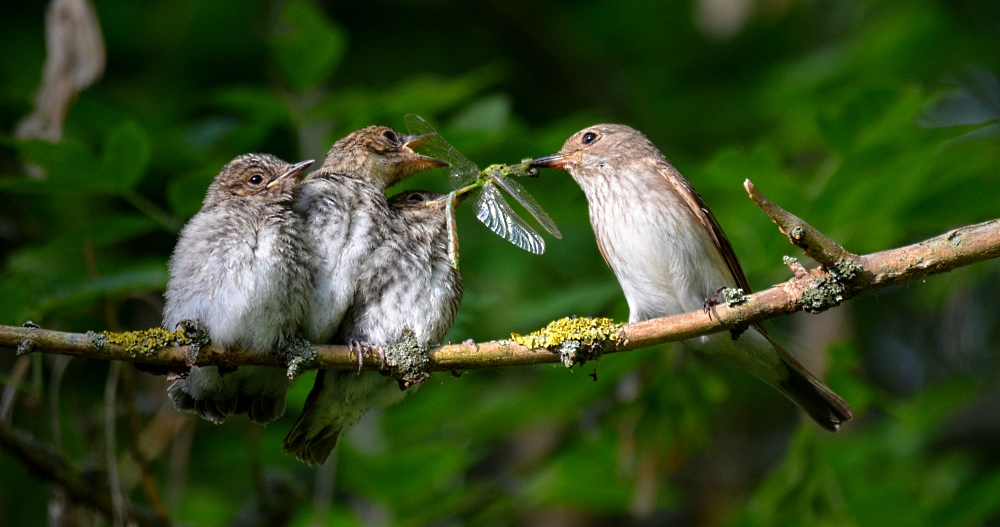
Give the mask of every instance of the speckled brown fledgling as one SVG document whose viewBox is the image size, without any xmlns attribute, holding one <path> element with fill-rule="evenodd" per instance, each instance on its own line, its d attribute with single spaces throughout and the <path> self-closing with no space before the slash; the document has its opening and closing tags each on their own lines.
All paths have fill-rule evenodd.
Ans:
<svg viewBox="0 0 1000 527">
<path fill-rule="evenodd" d="M 584 129 L 569 138 L 559 153 L 534 160 L 532 166 L 565 169 L 582 188 L 588 200 L 591 221 L 601 253 L 617 277 L 630 307 L 630 321 L 635 322 L 699 309 L 723 287 L 740 288 L 750 294 L 750 287 L 732 247 L 708 206 L 690 184 L 643 134 L 625 125 L 601 124 Z M 853 416 L 849 406 L 770 338 L 761 324 L 755 324 L 735 338 L 728 332 L 687 340 L 686 344 L 696 350 L 725 357 L 786 395 L 822 426 L 833 431 Z"/>
<path fill-rule="evenodd" d="M 333 145 L 321 167 L 304 178 L 295 209 L 302 216 L 308 235 L 316 246 L 318 269 L 315 285 L 314 304 L 307 317 L 304 335 L 312 343 L 330 343 L 335 336 L 345 312 L 354 298 L 357 279 L 362 264 L 377 247 L 381 221 L 388 216 L 388 206 L 384 191 L 394 184 L 416 173 L 430 168 L 448 166 L 445 162 L 415 153 L 413 149 L 426 140 L 427 136 L 407 136 L 385 126 L 369 126 L 351 133 Z"/>
<path fill-rule="evenodd" d="M 170 276 L 165 296 L 163 327 L 172 331 L 184 320 L 195 321 L 207 330 L 213 346 L 240 349 L 257 354 L 278 354 L 284 344 L 294 338 L 310 306 L 314 269 L 313 250 L 300 218 L 292 209 L 298 184 L 297 177 L 312 161 L 291 165 L 269 154 L 245 154 L 228 163 L 210 185 L 201 210 L 184 226 L 169 265 Z M 243 366 L 222 376 L 214 366 L 193 366 L 187 377 L 173 381 L 167 391 L 178 409 L 194 412 L 217 424 L 235 413 L 247 413 L 252 421 L 263 424 L 282 416 L 285 409 L 285 396 L 289 382 L 282 368 Z"/>
<path fill-rule="evenodd" d="M 422 191 L 409 191 L 390 199 L 378 246 L 361 268 L 354 297 L 339 327 L 337 340 L 346 342 L 357 341 L 372 346 L 386 347 L 400 340 L 404 328 L 409 328 L 420 346 L 426 347 L 440 342 L 451 327 L 460 304 L 463 288 L 460 274 L 452 264 L 448 250 L 449 236 L 446 207 L 449 196 Z M 322 464 L 330 454 L 343 430 L 355 423 L 369 410 L 387 407 L 401 400 L 405 392 L 401 391 L 396 380 L 373 372 L 328 371 L 319 376 L 299 420 L 284 442 L 284 449 L 310 465 Z"/>
<path fill-rule="evenodd" d="M 341 323 L 358 298 L 370 296 L 359 285 L 362 273 L 386 238 L 392 213 L 385 195 L 388 187 L 418 172 L 432 168 L 449 166 L 446 162 L 418 154 L 413 151 L 431 136 L 405 135 L 385 126 L 369 126 L 351 133 L 332 146 L 322 166 L 302 180 L 302 191 L 294 209 L 303 217 L 307 232 L 317 248 L 318 271 L 314 289 L 314 303 L 305 323 L 305 337 L 313 343 L 341 343 L 358 347 L 358 353 L 366 345 L 371 344 L 341 330 Z M 335 419 L 328 411 L 313 411 L 318 397 L 311 396 L 303 411 L 303 415 L 284 444 L 286 450 L 311 463 L 323 463 L 335 444 L 336 437 L 319 447 L 312 446 L 318 439 L 312 436 L 328 425 L 322 419 Z M 360 375 L 318 371 L 313 392 L 317 394 L 335 385 L 340 392 L 358 398 L 358 406 L 376 406 L 380 396 L 398 400 L 402 395 L 397 392 L 380 391 L 376 388 L 388 380 L 370 371 Z M 306 457 L 305 449 L 315 452 Z"/>
</svg>

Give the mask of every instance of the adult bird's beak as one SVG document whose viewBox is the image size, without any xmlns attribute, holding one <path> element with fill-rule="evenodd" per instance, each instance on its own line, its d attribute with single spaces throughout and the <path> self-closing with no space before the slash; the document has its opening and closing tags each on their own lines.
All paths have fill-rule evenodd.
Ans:
<svg viewBox="0 0 1000 527">
<path fill-rule="evenodd" d="M 296 177 L 300 174 L 307 168 L 313 164 L 315 160 L 308 160 L 290 165 L 285 172 L 266 185 L 266 189 L 288 178 L 292 178 Z"/>
<path fill-rule="evenodd" d="M 431 157 L 422 155 L 415 152 L 414 149 L 418 148 L 429 139 L 436 134 L 431 133 L 420 135 L 411 135 L 405 137 L 406 141 L 403 146 L 403 150 L 407 157 L 408 162 L 416 164 L 423 170 L 434 168 L 450 167 L 448 162 Z"/>
<path fill-rule="evenodd" d="M 562 153 L 560 152 L 532 160 L 529 167 L 536 168 L 546 168 L 565 169 L 566 165 L 570 164 L 575 156 L 574 153 Z"/>
</svg>

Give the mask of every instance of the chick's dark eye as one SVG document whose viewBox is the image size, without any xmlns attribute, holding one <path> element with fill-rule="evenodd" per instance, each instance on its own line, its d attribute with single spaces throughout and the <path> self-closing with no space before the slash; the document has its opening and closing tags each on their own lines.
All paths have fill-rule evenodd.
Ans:
<svg viewBox="0 0 1000 527">
<path fill-rule="evenodd" d="M 582 142 L 584 145 L 588 145 L 594 142 L 597 138 L 597 134 L 593 132 L 586 132 L 582 138 Z"/>
<path fill-rule="evenodd" d="M 261 184 L 263 180 L 262 176 L 258 175 L 254 175 L 249 179 L 249 183 L 254 184 L 252 185 L 257 185 Z"/>
<path fill-rule="evenodd" d="M 397 135 L 395 132 L 391 131 L 387 131 L 383 133 L 383 137 L 391 142 L 396 142 L 397 140 Z"/>
<path fill-rule="evenodd" d="M 414 194 L 409 196 L 408 201 L 415 203 L 420 203 L 424 201 L 424 199 L 422 195 L 418 194 Z"/>
</svg>

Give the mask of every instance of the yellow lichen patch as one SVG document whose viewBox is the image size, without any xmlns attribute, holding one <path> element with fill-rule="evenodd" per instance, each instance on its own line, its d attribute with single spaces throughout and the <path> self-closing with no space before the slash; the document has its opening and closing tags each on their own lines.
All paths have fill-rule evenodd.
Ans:
<svg viewBox="0 0 1000 527">
<path fill-rule="evenodd" d="M 511 339 L 519 344 L 532 349 L 541 348 L 552 348 L 558 346 L 566 341 L 578 341 L 588 346 L 601 341 L 615 339 L 623 325 L 608 318 L 568 317 L 551 322 L 544 328 L 526 335 L 512 334 Z"/>
<path fill-rule="evenodd" d="M 132 356 L 141 355 L 148 355 L 160 348 L 177 343 L 186 344 L 189 340 L 182 329 L 170 332 L 158 327 L 146 330 L 125 332 L 102 332 L 101 334 L 107 337 L 108 343 L 120 345 Z"/>
</svg>

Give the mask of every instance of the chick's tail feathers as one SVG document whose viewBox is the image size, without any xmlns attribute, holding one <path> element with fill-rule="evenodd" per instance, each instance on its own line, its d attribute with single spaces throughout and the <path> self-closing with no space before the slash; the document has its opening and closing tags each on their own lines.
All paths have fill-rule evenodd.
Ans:
<svg viewBox="0 0 1000 527">
<path fill-rule="evenodd" d="M 834 432 L 838 430 L 841 424 L 853 418 L 853 412 L 848 404 L 821 381 L 811 374 L 782 348 L 768 338 L 779 356 L 787 374 L 776 386 L 779 390 L 803 410 L 815 421 L 826 429 Z"/>
<path fill-rule="evenodd" d="M 341 423 L 331 421 L 330 415 L 336 413 L 334 401 L 329 397 L 324 397 L 324 392 L 331 392 L 333 383 L 333 379 L 327 379 L 328 375 L 332 377 L 334 372 L 319 370 L 313 387 L 307 398 L 303 411 L 282 444 L 282 448 L 286 453 L 293 454 L 300 461 L 312 467 L 323 464 L 336 446 L 341 430 Z"/>
<path fill-rule="evenodd" d="M 287 388 L 289 383 L 283 370 L 277 368 L 246 366 L 240 367 L 237 371 L 222 375 L 215 366 L 203 367 L 193 366 L 187 377 L 173 381 L 168 388 L 168 396 L 178 410 L 196 414 L 216 424 L 221 424 L 231 415 L 246 413 L 253 422 L 263 425 L 284 415 Z"/>
<path fill-rule="evenodd" d="M 324 463 L 336 445 L 338 439 L 346 429 L 358 422 L 364 414 L 371 410 L 385 408 L 402 400 L 405 394 L 394 379 L 372 372 L 364 372 L 360 375 L 352 371 L 329 371 L 319 370 L 314 386 L 307 399 L 301 415 L 282 445 L 284 451 L 295 455 L 298 460 L 311 465 L 318 465 Z"/>
</svg>

